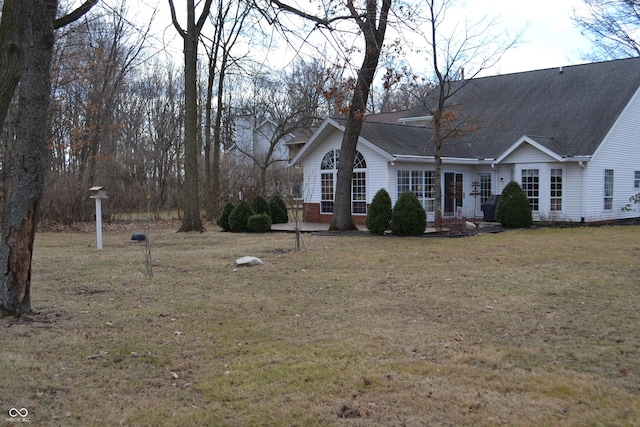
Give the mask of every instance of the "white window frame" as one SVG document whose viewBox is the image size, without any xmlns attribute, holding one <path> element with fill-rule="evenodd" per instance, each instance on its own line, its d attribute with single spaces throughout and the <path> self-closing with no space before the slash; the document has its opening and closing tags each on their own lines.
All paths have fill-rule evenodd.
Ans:
<svg viewBox="0 0 640 427">
<path fill-rule="evenodd" d="M 537 213 L 540 209 L 540 168 L 523 168 L 521 171 L 521 187 L 525 193 L 529 201 L 532 211 Z"/>
<path fill-rule="evenodd" d="M 551 168 L 549 174 L 550 178 L 549 197 L 549 211 L 555 213 L 562 212 L 563 208 L 563 168 Z"/>
<path fill-rule="evenodd" d="M 603 205 L 604 210 L 613 210 L 614 181 L 614 169 L 604 169 L 604 195 L 603 199 L 604 207 Z"/>
<path fill-rule="evenodd" d="M 340 159 L 340 150 L 336 149 L 326 153 L 321 162 L 320 185 L 321 193 L 320 214 L 332 214 L 334 210 L 335 192 L 336 188 L 338 164 Z M 351 188 L 351 210 L 353 215 L 366 215 L 367 211 L 367 204 L 366 161 L 362 153 L 356 150 Z"/>
<path fill-rule="evenodd" d="M 435 171 L 426 169 L 396 169 L 396 188 L 398 197 L 403 193 L 407 191 L 412 191 L 418 199 L 427 213 L 431 213 L 435 211 Z"/>
</svg>

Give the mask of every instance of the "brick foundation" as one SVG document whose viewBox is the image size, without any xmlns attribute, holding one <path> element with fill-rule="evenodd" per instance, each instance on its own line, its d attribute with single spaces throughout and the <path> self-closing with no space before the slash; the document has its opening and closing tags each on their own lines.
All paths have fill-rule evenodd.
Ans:
<svg viewBox="0 0 640 427">
<path fill-rule="evenodd" d="M 326 223 L 330 223 L 332 219 L 332 214 L 320 214 L 320 205 L 316 203 L 304 203 L 303 210 L 303 221 L 307 222 Z M 352 217 L 355 224 L 365 224 L 366 219 L 366 215 L 353 215 Z M 368 204 L 366 208 L 369 208 Z"/>
</svg>

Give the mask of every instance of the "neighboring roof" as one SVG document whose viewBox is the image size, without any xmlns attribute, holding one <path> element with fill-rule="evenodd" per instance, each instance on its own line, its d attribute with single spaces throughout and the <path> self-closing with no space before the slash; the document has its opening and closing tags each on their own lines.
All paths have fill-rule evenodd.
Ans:
<svg viewBox="0 0 640 427">
<path fill-rule="evenodd" d="M 445 157 L 480 159 L 497 158 L 514 147 L 525 135 L 541 147 L 560 156 L 569 157 L 589 156 L 593 154 L 623 110 L 640 87 L 640 57 L 620 60 L 571 66 L 480 78 L 465 81 L 465 86 L 448 102 L 458 113 L 459 117 L 476 130 L 449 141 L 444 146 L 441 155 Z M 390 155 L 433 156 L 432 130 L 428 128 L 388 123 L 389 121 L 429 115 L 424 107 L 418 107 L 408 111 L 368 116 L 363 124 L 360 138 L 368 141 Z M 336 120 L 340 124 L 344 127 L 344 121 Z"/>
</svg>

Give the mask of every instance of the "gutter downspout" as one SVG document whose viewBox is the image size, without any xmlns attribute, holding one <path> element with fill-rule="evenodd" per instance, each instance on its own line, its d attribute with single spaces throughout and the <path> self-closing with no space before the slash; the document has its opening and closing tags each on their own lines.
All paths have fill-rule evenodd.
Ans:
<svg viewBox="0 0 640 427">
<path fill-rule="evenodd" d="M 582 160 L 577 163 L 582 170 L 581 177 L 581 191 L 582 195 L 581 200 L 581 217 L 580 222 L 585 224 L 586 216 L 586 211 L 585 213 L 587 202 L 587 196 L 588 198 L 587 189 L 586 164 Z"/>
</svg>

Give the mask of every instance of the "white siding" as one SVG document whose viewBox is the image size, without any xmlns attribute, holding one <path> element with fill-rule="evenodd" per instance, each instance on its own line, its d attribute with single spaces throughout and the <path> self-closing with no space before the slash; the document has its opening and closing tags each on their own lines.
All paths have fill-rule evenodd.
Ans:
<svg viewBox="0 0 640 427">
<path fill-rule="evenodd" d="M 639 212 L 623 212 L 622 208 L 629 203 L 629 198 L 639 192 L 634 187 L 634 171 L 640 170 L 640 89 L 639 89 L 611 129 L 587 166 L 587 199 L 585 216 L 587 221 L 593 221 L 624 218 L 637 217 Z M 614 169 L 614 183 L 613 206 L 612 210 L 604 210 L 604 174 L 606 169 Z"/>
<path fill-rule="evenodd" d="M 557 161 L 529 144 L 525 143 L 515 150 L 504 159 L 501 162 L 501 164 L 518 163 L 537 163 L 552 162 Z"/>
<path fill-rule="evenodd" d="M 497 182 L 497 187 L 496 194 L 501 194 L 505 186 L 511 181 L 515 179 L 514 174 L 513 165 L 499 165 L 495 167 L 495 169 L 498 177 Z"/>
<path fill-rule="evenodd" d="M 583 168 L 577 163 L 564 163 L 563 188 L 563 205 L 562 220 L 578 222 L 583 218 Z"/>
</svg>

